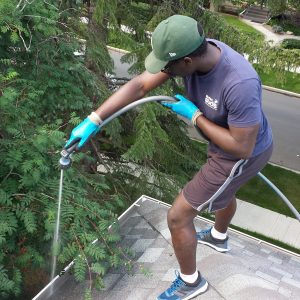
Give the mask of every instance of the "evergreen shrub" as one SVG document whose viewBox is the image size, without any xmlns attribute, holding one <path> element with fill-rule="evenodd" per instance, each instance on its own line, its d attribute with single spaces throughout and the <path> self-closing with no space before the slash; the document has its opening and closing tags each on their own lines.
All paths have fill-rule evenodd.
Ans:
<svg viewBox="0 0 300 300">
<path fill-rule="evenodd" d="M 286 39 L 282 41 L 281 46 L 286 49 L 300 49 L 300 40 L 294 39 Z"/>
</svg>

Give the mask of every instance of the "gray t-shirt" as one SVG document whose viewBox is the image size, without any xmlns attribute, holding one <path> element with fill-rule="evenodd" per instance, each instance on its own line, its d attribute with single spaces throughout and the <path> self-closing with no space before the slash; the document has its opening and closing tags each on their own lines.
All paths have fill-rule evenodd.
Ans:
<svg viewBox="0 0 300 300">
<path fill-rule="evenodd" d="M 221 51 L 221 57 L 219 61 L 209 73 L 202 75 L 195 73 L 183 78 L 186 90 L 186 94 L 187 98 L 197 105 L 206 118 L 220 126 L 227 128 L 230 126 L 237 127 L 245 127 L 252 126 L 259 123 L 260 125 L 255 147 L 251 157 L 257 156 L 269 147 L 272 142 L 272 131 L 262 110 L 262 91 L 261 82 L 258 75 L 252 66 L 244 57 L 222 42 L 208 38 L 208 42 L 216 45 Z M 227 153 L 211 142 L 209 146 L 211 151 L 217 152 L 227 157 L 234 157 Z"/>
</svg>

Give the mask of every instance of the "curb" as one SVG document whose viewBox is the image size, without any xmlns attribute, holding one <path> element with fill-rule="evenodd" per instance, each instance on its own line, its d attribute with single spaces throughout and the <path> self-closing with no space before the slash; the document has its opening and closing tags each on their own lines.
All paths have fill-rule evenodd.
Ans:
<svg viewBox="0 0 300 300">
<path fill-rule="evenodd" d="M 276 88 L 264 85 L 262 85 L 263 89 L 274 92 L 282 94 L 289 96 L 296 97 L 296 98 L 300 98 L 300 94 L 292 92 L 289 91 Z"/>
<path fill-rule="evenodd" d="M 121 53 L 126 54 L 131 52 L 123 49 L 117 48 L 110 46 L 106 45 L 108 46 L 106 46 L 108 50 L 110 50 Z"/>
<path fill-rule="evenodd" d="M 300 175 L 300 171 L 289 168 L 278 164 L 274 163 L 270 161 L 267 163 L 269 164 L 276 167 L 284 169 L 288 171 L 290 171 L 299 175 Z"/>
</svg>

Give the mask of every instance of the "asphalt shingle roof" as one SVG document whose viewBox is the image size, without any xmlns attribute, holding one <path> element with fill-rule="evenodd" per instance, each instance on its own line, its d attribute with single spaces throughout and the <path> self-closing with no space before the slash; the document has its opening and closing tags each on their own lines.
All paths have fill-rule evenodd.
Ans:
<svg viewBox="0 0 300 300">
<path fill-rule="evenodd" d="M 229 230 L 229 245 L 231 249 L 227 254 L 219 253 L 204 245 L 197 245 L 197 266 L 209 283 L 209 291 L 193 299 L 215 300 L 220 299 L 240 300 L 267 299 L 300 299 L 300 257 L 296 255 L 260 241 L 233 230 Z M 167 225 L 166 217 L 168 205 L 143 195 L 120 219 L 122 238 L 122 244 L 131 248 L 135 253 L 135 263 L 131 275 L 122 269 L 110 271 L 105 277 L 105 289 L 99 291 L 93 290 L 93 299 L 114 300 L 153 300 L 170 285 L 175 278 L 174 272 L 179 267 L 172 247 L 170 234 Z M 52 296 L 47 298 L 47 291 L 35 299 L 67 300 L 72 299 L 84 299 L 84 292 L 89 283 L 89 279 L 82 283 L 77 283 L 71 274 L 67 273 L 55 282 Z M 208 227 L 210 222 L 202 218 L 195 218 L 195 225 L 198 229 Z M 146 270 L 149 274 L 145 275 Z"/>
</svg>

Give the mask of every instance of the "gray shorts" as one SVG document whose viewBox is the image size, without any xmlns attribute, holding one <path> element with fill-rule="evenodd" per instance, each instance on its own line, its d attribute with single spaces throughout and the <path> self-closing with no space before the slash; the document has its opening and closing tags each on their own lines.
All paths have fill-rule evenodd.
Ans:
<svg viewBox="0 0 300 300">
<path fill-rule="evenodd" d="M 254 157 L 247 159 L 229 159 L 217 153 L 212 152 L 208 152 L 208 157 L 207 161 L 191 181 L 187 183 L 183 190 L 183 194 L 185 198 L 192 207 L 199 211 L 202 211 L 206 209 L 210 212 L 225 208 L 226 208 L 240 187 L 252 178 L 266 165 L 270 158 L 273 150 L 273 144 L 269 148 L 262 153 Z"/>
</svg>

